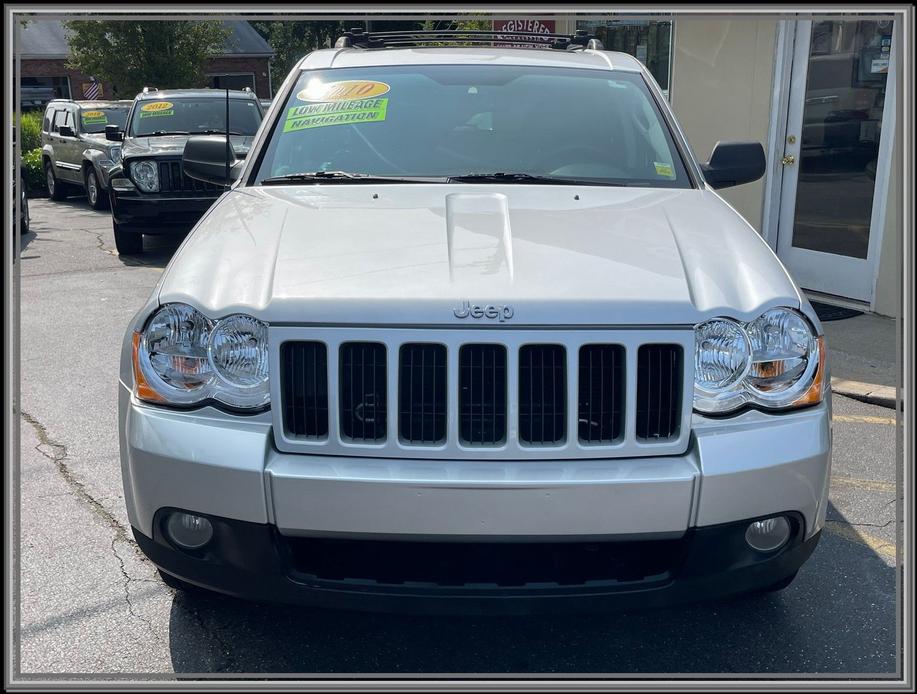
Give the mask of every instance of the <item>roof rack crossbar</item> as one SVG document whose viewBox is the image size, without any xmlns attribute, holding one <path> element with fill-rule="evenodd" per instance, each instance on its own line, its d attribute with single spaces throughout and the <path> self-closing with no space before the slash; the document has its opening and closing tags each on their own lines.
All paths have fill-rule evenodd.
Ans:
<svg viewBox="0 0 917 694">
<path fill-rule="evenodd" d="M 578 30 L 573 34 L 566 34 L 511 31 L 481 30 L 467 30 L 366 32 L 361 29 L 351 29 L 338 38 L 335 44 L 336 48 L 356 47 L 363 48 L 380 48 L 430 43 L 485 43 L 498 44 L 503 43 L 522 44 L 559 49 L 597 47 L 598 42 L 584 30 Z"/>
</svg>

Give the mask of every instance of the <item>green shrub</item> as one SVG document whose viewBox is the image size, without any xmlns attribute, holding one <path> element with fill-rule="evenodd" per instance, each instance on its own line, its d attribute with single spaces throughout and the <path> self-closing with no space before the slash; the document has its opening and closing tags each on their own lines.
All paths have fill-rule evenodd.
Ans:
<svg viewBox="0 0 917 694">
<path fill-rule="evenodd" d="M 42 169 L 42 157 L 41 148 L 39 147 L 23 153 L 22 158 L 22 164 L 26 181 L 27 188 L 30 194 L 45 190 L 45 178 Z"/>
<path fill-rule="evenodd" d="M 41 111 L 32 111 L 21 114 L 19 120 L 19 136 L 21 140 L 22 149 L 23 153 L 28 152 L 41 147 L 40 137 L 43 114 Z"/>
</svg>

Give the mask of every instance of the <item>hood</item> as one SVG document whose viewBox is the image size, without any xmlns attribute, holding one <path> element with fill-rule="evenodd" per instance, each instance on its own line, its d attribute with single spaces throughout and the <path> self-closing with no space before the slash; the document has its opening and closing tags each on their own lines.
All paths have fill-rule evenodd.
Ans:
<svg viewBox="0 0 917 694">
<path fill-rule="evenodd" d="M 766 308 L 781 305 L 800 307 L 799 292 L 774 254 L 754 230 L 714 192 L 698 190 L 520 185 L 360 185 L 249 187 L 232 191 L 216 204 L 178 250 L 160 284 L 160 302 L 189 302 L 215 318 L 238 310 L 275 323 L 445 325 L 496 323 L 498 314 L 513 325 L 688 325 L 719 314 L 749 321 Z M 488 317 L 459 319 L 465 305 L 500 307 Z"/>
<path fill-rule="evenodd" d="M 186 134 L 177 136 L 133 137 L 125 137 L 122 146 L 122 158 L 144 156 L 181 156 L 186 142 L 189 138 Z M 234 135 L 230 138 L 237 156 L 241 158 L 248 154 L 254 136 L 238 136 Z"/>
</svg>

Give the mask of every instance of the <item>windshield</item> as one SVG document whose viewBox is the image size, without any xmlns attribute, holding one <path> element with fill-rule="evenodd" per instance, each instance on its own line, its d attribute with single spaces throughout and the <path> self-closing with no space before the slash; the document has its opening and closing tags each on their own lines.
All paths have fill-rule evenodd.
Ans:
<svg viewBox="0 0 917 694">
<path fill-rule="evenodd" d="M 473 174 L 508 173 L 621 185 L 690 188 L 690 182 L 669 133 L 640 74 L 573 68 L 479 65 L 424 65 L 304 71 L 281 112 L 257 171 L 256 182 L 303 172 L 337 171 L 382 176 L 452 177 Z M 524 176 L 496 181 L 526 183 Z"/>
<path fill-rule="evenodd" d="M 82 132 L 91 134 L 104 133 L 106 125 L 116 125 L 120 131 L 122 130 L 126 122 L 129 106 L 107 107 L 86 107 L 80 109 L 80 128 Z"/>
<path fill-rule="evenodd" d="M 159 100 L 145 100 L 137 102 L 130 126 L 130 135 L 135 136 L 147 136 L 155 133 L 168 134 L 197 134 L 211 132 L 226 132 L 226 103 L 224 97 L 185 98 L 172 97 Z M 254 135 L 261 123 L 261 115 L 258 107 L 252 99 L 230 99 L 229 129 L 231 133 L 245 135 Z"/>
</svg>

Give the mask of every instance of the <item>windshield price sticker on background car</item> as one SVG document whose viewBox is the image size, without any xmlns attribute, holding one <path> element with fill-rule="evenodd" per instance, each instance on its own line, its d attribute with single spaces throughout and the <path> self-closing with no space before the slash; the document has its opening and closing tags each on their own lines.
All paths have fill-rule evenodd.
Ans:
<svg viewBox="0 0 917 694">
<path fill-rule="evenodd" d="M 81 114 L 82 123 L 85 125 L 100 124 L 106 124 L 108 121 L 106 113 L 103 111 L 96 110 L 92 111 L 86 111 Z"/>
<path fill-rule="evenodd" d="M 672 178 L 675 176 L 673 168 L 671 164 L 664 163 L 660 162 L 654 162 L 656 174 L 663 177 Z"/>
<path fill-rule="evenodd" d="M 296 94 L 298 101 L 315 102 L 301 106 L 295 106 L 289 109 L 283 128 L 283 133 L 318 127 L 384 121 L 387 113 L 388 98 L 375 98 L 390 91 L 390 86 L 382 82 L 363 80 L 346 80 L 326 83 L 317 82 L 311 84 Z"/>
<path fill-rule="evenodd" d="M 152 102 L 141 107 L 139 115 L 142 118 L 146 117 L 174 115 L 173 103 L 165 101 L 159 102 Z"/>
</svg>

